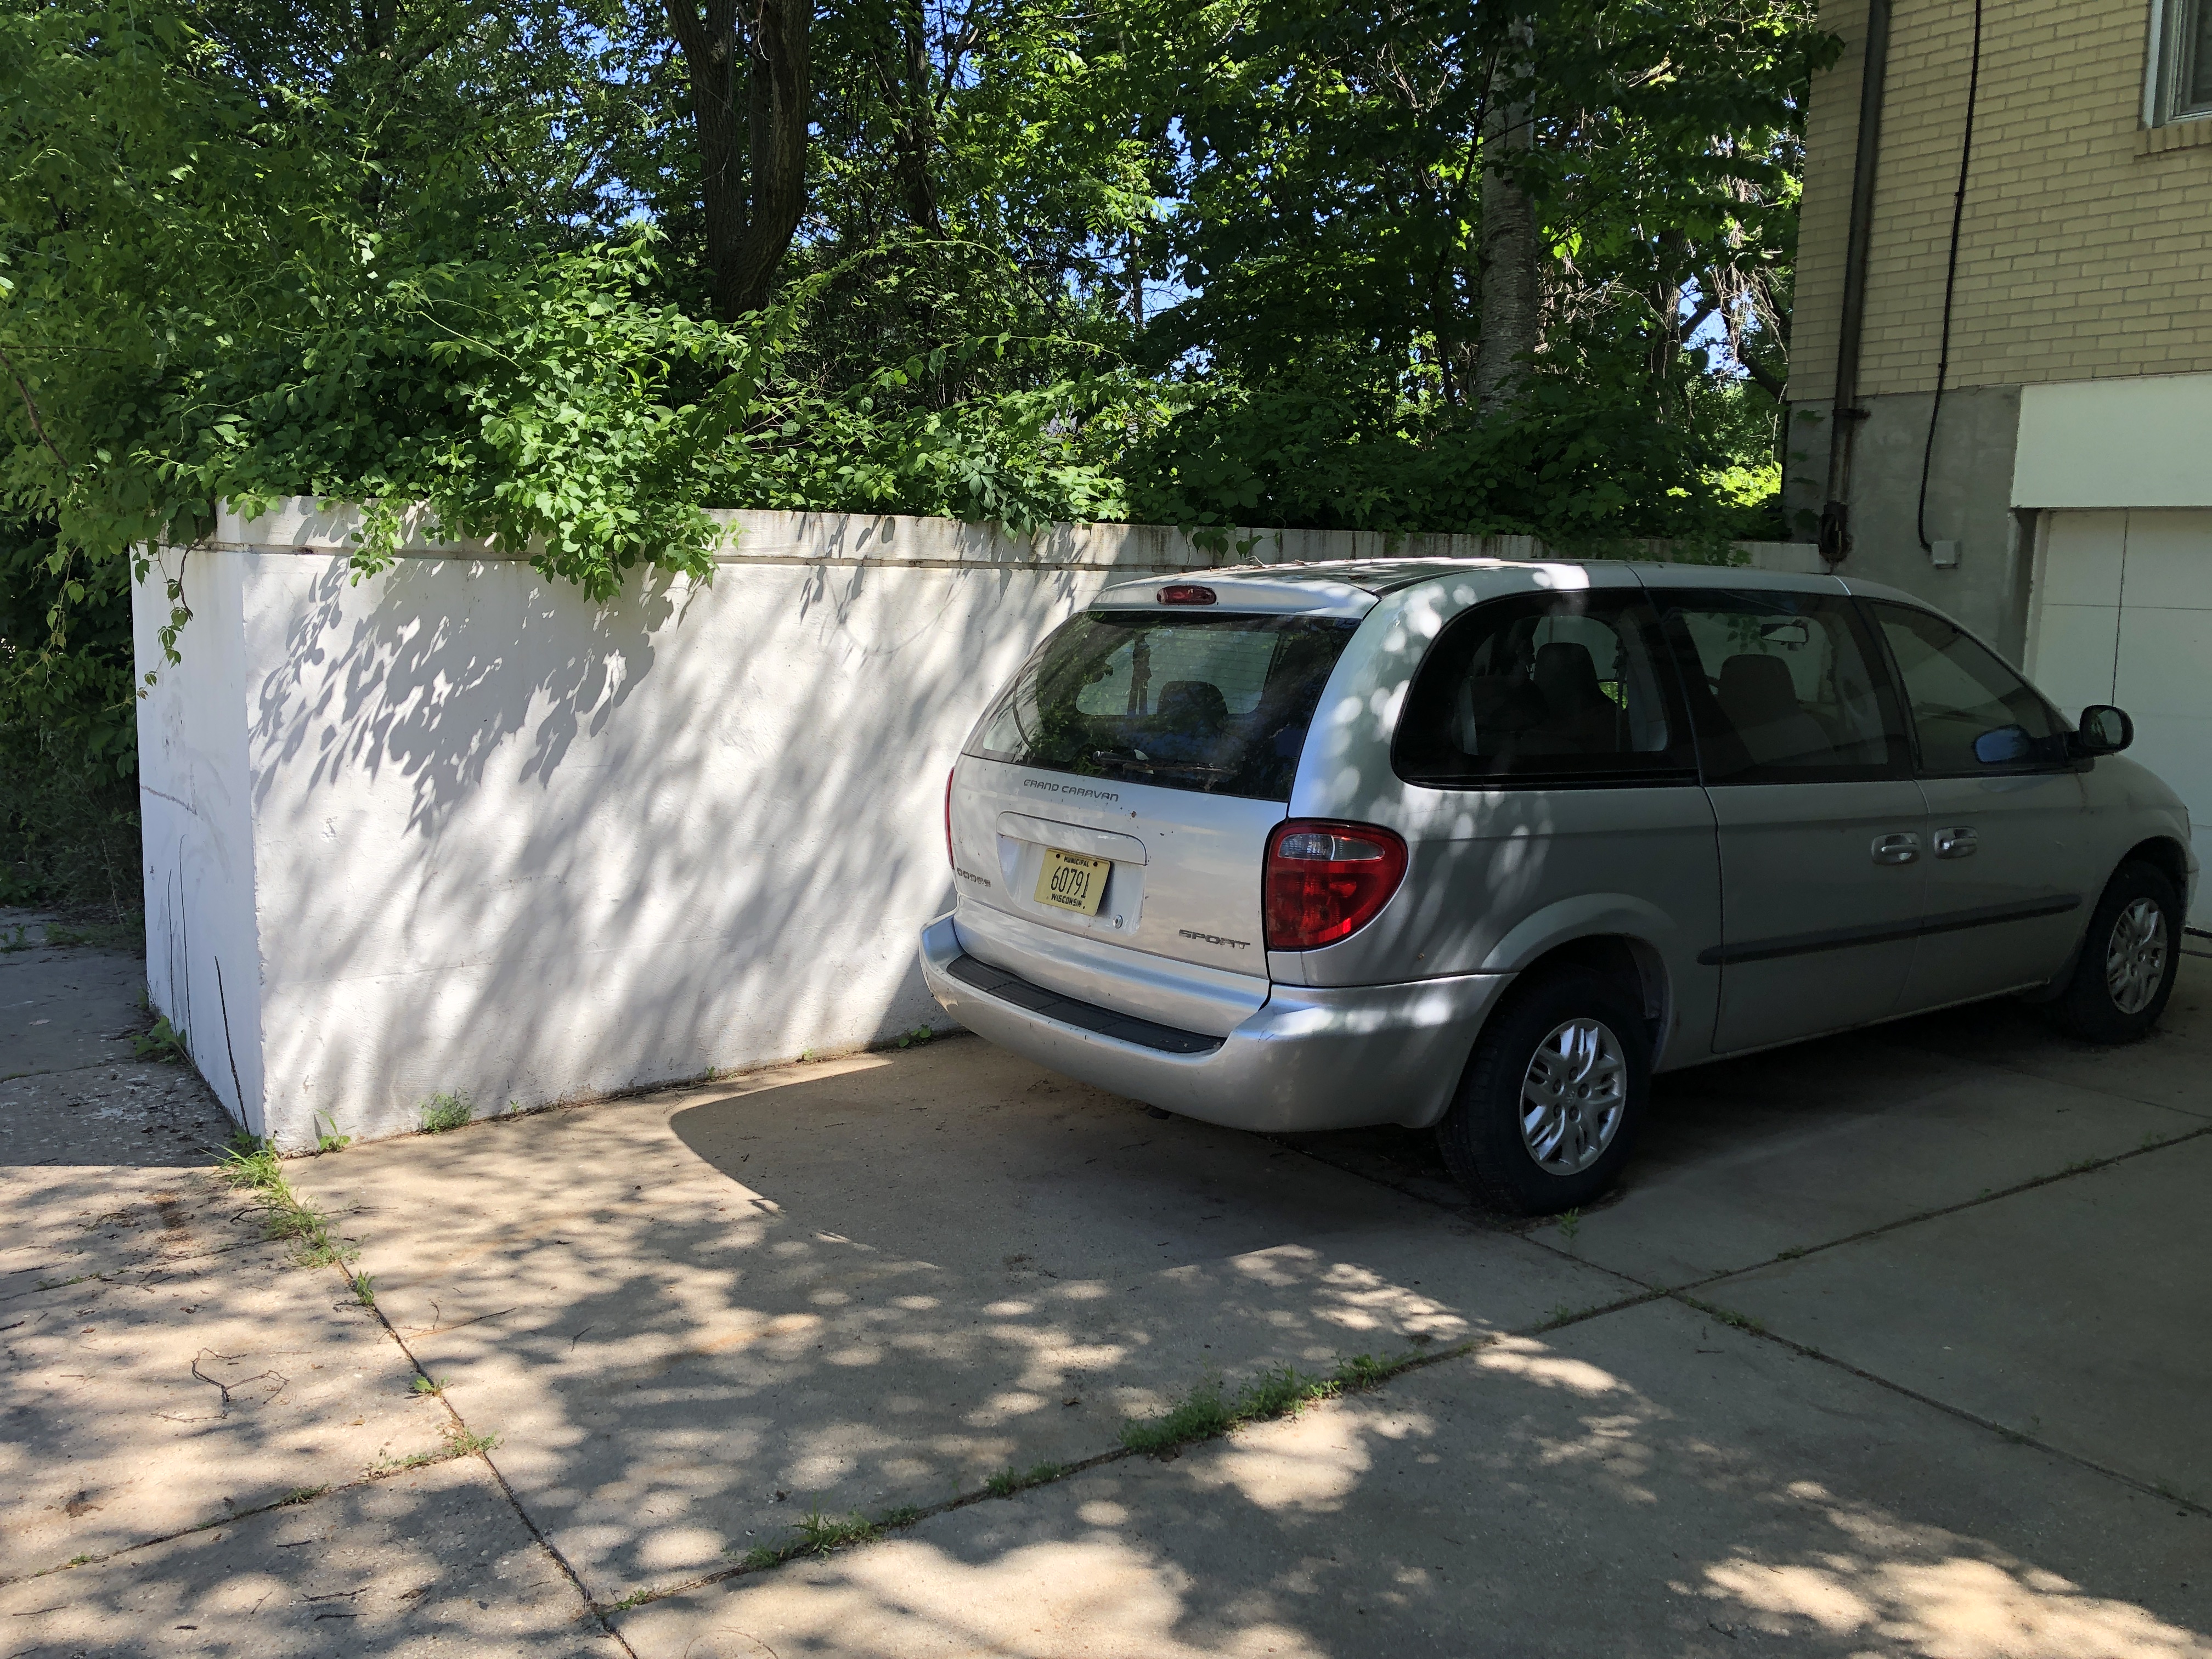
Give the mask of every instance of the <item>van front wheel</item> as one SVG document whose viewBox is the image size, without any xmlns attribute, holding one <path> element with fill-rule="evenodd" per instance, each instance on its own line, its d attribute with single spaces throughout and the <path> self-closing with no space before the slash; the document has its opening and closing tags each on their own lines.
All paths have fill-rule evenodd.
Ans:
<svg viewBox="0 0 2212 1659">
<path fill-rule="evenodd" d="M 1515 988 L 1486 1026 L 1475 1048 L 1455 1103 L 1436 1131 L 1441 1151 L 1453 1173 L 1480 1203 L 1520 1216 L 1556 1213 L 1591 1201 L 1615 1183 L 1641 1126 L 1650 1092 L 1650 1058 L 1645 1022 L 1633 997 L 1613 981 L 1584 969 L 1553 971 Z"/>
</svg>

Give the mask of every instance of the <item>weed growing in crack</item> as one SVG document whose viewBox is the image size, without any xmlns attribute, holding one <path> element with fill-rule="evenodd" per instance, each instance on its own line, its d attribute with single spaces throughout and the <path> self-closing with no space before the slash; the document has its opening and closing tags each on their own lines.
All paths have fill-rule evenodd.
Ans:
<svg viewBox="0 0 2212 1659">
<path fill-rule="evenodd" d="M 331 1489 L 328 1484 L 315 1486 L 295 1488 L 278 1499 L 273 1507 L 280 1508 L 304 1504 L 325 1494 Z"/>
<path fill-rule="evenodd" d="M 902 1049 L 927 1043 L 938 1035 L 930 1026 L 920 1025 L 902 1035 L 897 1041 L 896 1047 Z"/>
<path fill-rule="evenodd" d="M 366 1273 L 359 1273 L 353 1276 L 352 1286 L 356 1300 L 362 1307 L 372 1309 L 375 1307 L 375 1302 L 373 1277 Z"/>
<path fill-rule="evenodd" d="M 148 1031 L 132 1034 L 131 1040 L 135 1058 L 167 1062 L 184 1062 L 189 1058 L 181 1034 L 174 1030 L 167 1016 L 161 1016 Z"/>
<path fill-rule="evenodd" d="M 654 1598 L 654 1592 L 648 1589 L 641 1588 L 632 1592 L 615 1602 L 607 1605 L 605 1611 L 615 1612 L 628 1610 L 644 1604 Z"/>
<path fill-rule="evenodd" d="M 1133 1452 L 1158 1453 L 1223 1434 L 1242 1425 L 1291 1414 L 1310 1404 L 1375 1386 L 1419 1357 L 1409 1355 L 1393 1361 L 1362 1354 L 1343 1362 L 1326 1378 L 1300 1373 L 1289 1365 L 1261 1373 L 1232 1397 L 1226 1395 L 1220 1377 L 1207 1377 L 1167 1412 L 1152 1419 L 1126 1420 L 1120 1433 L 1122 1444 Z"/>
<path fill-rule="evenodd" d="M 442 1396 L 447 1385 L 447 1379 L 434 1379 L 428 1376 L 419 1374 L 413 1379 L 412 1389 L 415 1395 L 425 1396 Z"/>
<path fill-rule="evenodd" d="M 299 1198 L 286 1182 L 274 1142 L 241 1131 L 234 1133 L 218 1161 L 217 1173 L 234 1186 L 246 1189 L 262 1209 L 264 1237 L 293 1243 L 295 1261 L 302 1266 L 319 1267 L 343 1263 L 359 1253 L 332 1233 L 330 1218 Z"/>
<path fill-rule="evenodd" d="M 1571 1245 L 1578 1232 L 1581 1223 L 1579 1207 L 1569 1209 L 1559 1217 L 1557 1224 L 1562 1238 Z"/>
<path fill-rule="evenodd" d="M 843 1516 L 829 1515 L 816 1505 L 790 1526 L 795 1537 L 781 1546 L 762 1545 L 748 1549 L 739 1559 L 743 1570 L 760 1571 L 803 1555 L 824 1555 L 841 1548 L 876 1540 L 886 1532 L 910 1526 L 921 1518 L 921 1510 L 910 1505 L 894 1506 L 872 1518 L 858 1511 Z M 1064 1472 L 1060 1466 L 1042 1465 L 1030 1474 L 1041 1480 Z M 727 1553 L 736 1553 L 735 1545 Z"/>
<path fill-rule="evenodd" d="M 1067 1472 L 1069 1466 L 1048 1462 L 1037 1464 L 1024 1472 L 1010 1468 L 998 1472 L 987 1478 L 985 1490 L 995 1498 L 1008 1498 L 1024 1489 L 1056 1480 Z"/>
<path fill-rule="evenodd" d="M 447 1423 L 441 1431 L 444 1444 L 439 1449 L 395 1459 L 382 1455 L 367 1472 L 371 1478 L 377 1478 L 408 1471 L 490 1450 L 499 1443 L 497 1435 L 478 1435 L 457 1423 Z"/>
<path fill-rule="evenodd" d="M 327 1114 L 319 1113 L 314 1115 L 316 1119 L 328 1127 L 324 1129 L 319 1129 L 317 1136 L 317 1151 L 326 1153 L 342 1150 L 351 1143 L 352 1136 L 340 1133 L 334 1117 Z"/>
<path fill-rule="evenodd" d="M 472 1098 L 465 1091 L 434 1094 L 421 1108 L 420 1118 L 422 1132 L 428 1133 L 443 1133 L 463 1127 L 474 1120 L 475 1109 Z"/>
<path fill-rule="evenodd" d="M 792 1525 L 799 1536 L 797 1553 L 824 1555 L 837 1548 L 870 1540 L 880 1534 L 880 1525 L 858 1511 L 844 1516 L 830 1516 L 816 1506 Z"/>
<path fill-rule="evenodd" d="M 1722 1323 L 1745 1331 L 1763 1334 L 1766 1328 L 1761 1322 L 1754 1317 L 1697 1299 L 1685 1297 L 1682 1301 Z"/>
</svg>

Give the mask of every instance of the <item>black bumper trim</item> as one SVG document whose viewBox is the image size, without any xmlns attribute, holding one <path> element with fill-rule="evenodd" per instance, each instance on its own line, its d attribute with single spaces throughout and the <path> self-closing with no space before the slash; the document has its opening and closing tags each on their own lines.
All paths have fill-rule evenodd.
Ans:
<svg viewBox="0 0 2212 1659">
<path fill-rule="evenodd" d="M 945 972 L 978 992 L 1058 1022 L 1100 1035 L 1166 1053 L 1183 1054 L 1209 1054 L 1221 1048 L 1224 1039 L 1192 1032 L 1120 1013 L 1054 993 L 962 953 L 945 966 Z"/>
</svg>

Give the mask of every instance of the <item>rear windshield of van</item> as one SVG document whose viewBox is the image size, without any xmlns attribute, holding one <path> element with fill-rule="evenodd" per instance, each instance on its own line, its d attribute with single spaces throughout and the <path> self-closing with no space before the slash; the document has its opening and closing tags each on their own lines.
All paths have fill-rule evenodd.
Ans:
<svg viewBox="0 0 2212 1659">
<path fill-rule="evenodd" d="M 1045 769 L 1287 803 L 1300 750 L 1324 683 L 1358 623 L 1348 619 L 1225 614 L 1194 617 L 1146 611 L 1083 612 L 1047 638 L 979 726 L 969 753 Z"/>
</svg>

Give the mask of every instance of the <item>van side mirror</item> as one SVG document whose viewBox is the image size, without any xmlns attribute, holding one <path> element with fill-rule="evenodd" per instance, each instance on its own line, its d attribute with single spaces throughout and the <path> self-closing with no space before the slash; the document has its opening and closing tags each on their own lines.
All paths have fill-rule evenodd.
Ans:
<svg viewBox="0 0 2212 1659">
<path fill-rule="evenodd" d="M 2076 756 L 2091 757 L 2120 751 L 2131 745 L 2135 734 L 2131 719 L 2124 711 L 2112 705 L 2091 705 L 2083 709 L 2077 728 L 2069 739 L 2069 747 Z"/>
</svg>

